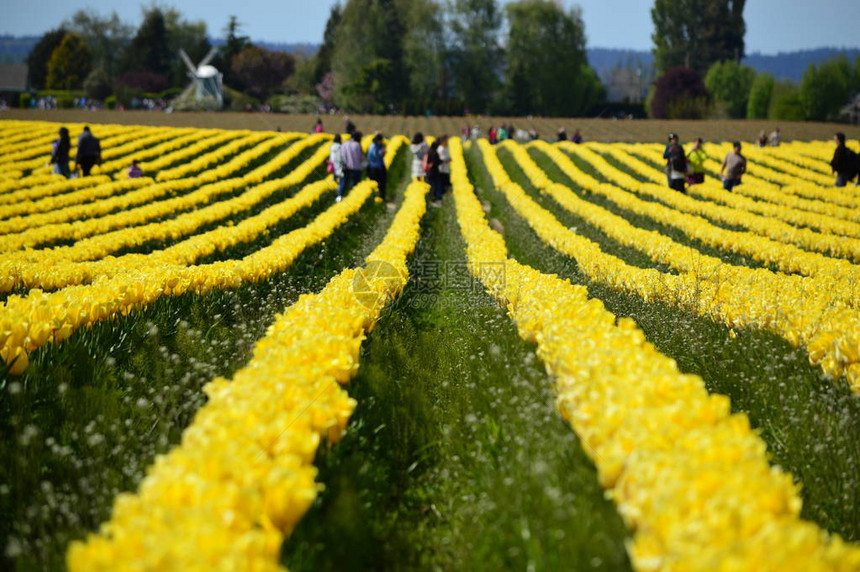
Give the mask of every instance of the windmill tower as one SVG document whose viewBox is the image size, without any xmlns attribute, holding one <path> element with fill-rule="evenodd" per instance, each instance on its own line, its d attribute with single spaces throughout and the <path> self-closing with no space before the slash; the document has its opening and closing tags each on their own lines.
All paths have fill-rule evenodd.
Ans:
<svg viewBox="0 0 860 572">
<path fill-rule="evenodd" d="M 190 96 L 199 101 L 205 97 L 212 97 L 217 101 L 219 108 L 223 103 L 222 80 L 223 74 L 214 67 L 208 64 L 217 53 L 217 47 L 213 46 L 209 52 L 196 67 L 190 58 L 184 50 L 180 48 L 180 55 L 188 68 L 188 74 L 191 79 L 191 82 L 179 97 L 183 97 Z"/>
</svg>

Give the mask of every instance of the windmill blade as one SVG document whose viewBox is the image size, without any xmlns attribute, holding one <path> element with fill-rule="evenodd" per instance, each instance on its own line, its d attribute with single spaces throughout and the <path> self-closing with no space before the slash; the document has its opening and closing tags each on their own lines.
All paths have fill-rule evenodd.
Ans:
<svg viewBox="0 0 860 572">
<path fill-rule="evenodd" d="M 178 97 L 178 99 L 183 99 L 192 91 L 195 86 L 195 82 L 191 82 L 185 89 Z"/>
<path fill-rule="evenodd" d="M 200 63 L 199 66 L 207 65 L 215 56 L 217 54 L 218 48 L 217 46 L 213 46 L 210 50 Z"/>
<path fill-rule="evenodd" d="M 197 67 L 193 63 L 190 58 L 184 50 L 180 48 L 179 52 L 182 59 L 185 63 L 189 70 L 192 74 L 196 75 Z"/>
</svg>

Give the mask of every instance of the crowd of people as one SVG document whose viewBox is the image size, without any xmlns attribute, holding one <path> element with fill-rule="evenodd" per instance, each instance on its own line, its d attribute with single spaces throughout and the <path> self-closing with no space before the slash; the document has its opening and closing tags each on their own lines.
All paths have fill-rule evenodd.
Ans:
<svg viewBox="0 0 860 572">
<path fill-rule="evenodd" d="M 386 146 L 384 134 L 376 132 L 366 154 L 361 146 L 362 135 L 350 118 L 346 116 L 344 129 L 347 137 L 336 134 L 331 145 L 327 169 L 337 183 L 336 201 L 340 202 L 353 186 L 360 182 L 366 171 L 368 178 L 377 183 L 378 198 L 387 202 L 387 171 L 385 163 Z M 440 207 L 443 195 L 450 189 L 450 154 L 447 135 L 440 135 L 428 145 L 421 131 L 412 136 L 410 148 L 412 154 L 411 173 L 413 179 L 425 181 L 431 186 L 431 205 Z M 703 149 L 703 138 L 695 138 L 690 152 L 685 152 L 677 134 L 670 133 L 663 155 L 668 187 L 685 194 L 687 187 L 705 182 L 707 153 Z M 50 162 L 54 173 L 64 177 L 89 176 L 94 166 L 102 162 L 100 141 L 93 134 L 89 126 L 85 126 L 78 137 L 74 168 L 70 169 L 71 142 L 69 130 L 64 126 L 59 129 L 58 138 L 53 141 Z M 835 175 L 835 187 L 843 187 L 854 180 L 860 187 L 860 155 L 847 146 L 845 134 L 839 131 L 834 137 L 836 148 L 830 164 Z M 741 142 L 736 140 L 721 164 L 719 175 L 724 189 L 730 191 L 741 184 L 743 176 L 747 171 L 747 158 L 743 155 Z M 491 144 L 506 140 L 514 130 L 514 126 L 502 124 L 499 128 L 492 127 L 488 133 Z M 760 145 L 779 146 L 782 140 L 778 127 L 768 136 L 761 132 L 756 142 Z M 462 128 L 461 136 L 465 139 L 480 137 L 480 127 L 467 125 Z M 569 138 L 562 127 L 557 134 L 557 141 L 583 142 L 578 130 Z M 136 159 L 132 161 L 127 173 L 129 178 L 137 178 L 145 175 Z M 312 129 L 314 133 L 324 133 L 321 119 L 317 119 Z M 538 133 L 533 129 L 524 135 L 531 140 L 539 139 Z"/>
<path fill-rule="evenodd" d="M 703 183 L 705 179 L 705 170 L 704 165 L 707 155 L 702 148 L 703 138 L 696 138 L 690 151 L 686 154 L 677 134 L 671 133 L 662 158 L 666 160 L 665 170 L 667 177 L 667 185 L 674 190 L 684 193 L 687 187 Z M 834 186 L 843 187 L 853 180 L 857 179 L 856 185 L 860 186 L 860 156 L 845 145 L 845 134 L 840 132 L 833 137 L 837 146 L 830 164 L 836 177 Z M 747 172 L 747 159 L 742 153 L 742 143 L 734 140 L 731 150 L 725 157 L 721 165 L 719 176 L 725 190 L 730 191 L 741 184 L 743 175 Z M 759 146 L 779 146 L 781 142 L 781 131 L 777 128 L 768 137 L 763 130 L 755 142 Z"/>
</svg>

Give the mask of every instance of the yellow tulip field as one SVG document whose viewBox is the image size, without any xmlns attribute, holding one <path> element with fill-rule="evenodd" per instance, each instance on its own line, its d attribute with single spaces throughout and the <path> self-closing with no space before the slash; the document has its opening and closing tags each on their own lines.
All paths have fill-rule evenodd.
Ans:
<svg viewBox="0 0 860 572">
<path fill-rule="evenodd" d="M 441 203 L 430 202 L 430 185 L 413 177 L 408 137 L 386 133 L 387 204 L 367 177 L 336 202 L 336 183 L 326 170 L 331 134 L 106 124 L 92 127 L 102 146 L 102 161 L 89 177 L 62 178 L 47 163 L 59 123 L 3 119 L 0 123 L 0 491 L 0 565 L 10 570 L 239 570 L 448 569 L 704 571 L 717 570 L 860 571 L 860 186 L 833 187 L 831 141 L 789 141 L 776 148 L 743 148 L 749 165 L 741 185 L 725 192 L 717 175 L 731 143 L 706 142 L 706 182 L 680 193 L 667 187 L 662 143 L 450 141 L 450 186 Z M 83 124 L 68 123 L 73 149 Z M 128 178 L 132 159 L 144 176 Z"/>
</svg>

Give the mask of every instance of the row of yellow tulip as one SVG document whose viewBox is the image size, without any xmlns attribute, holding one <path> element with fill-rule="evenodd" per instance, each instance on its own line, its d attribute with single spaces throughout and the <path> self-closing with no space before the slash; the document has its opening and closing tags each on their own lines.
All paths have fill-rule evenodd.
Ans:
<svg viewBox="0 0 860 572">
<path fill-rule="evenodd" d="M 406 260 L 418 241 L 427 185 L 413 182 L 383 242 L 368 258 L 368 268 L 345 270 L 317 294 L 304 295 L 277 320 L 255 347 L 252 361 L 229 381 L 217 378 L 205 387 L 209 400 L 183 435 L 182 443 L 153 466 L 136 494 L 117 497 L 111 521 L 103 525 L 101 533 L 70 545 L 66 561 L 71 572 L 114 570 L 132 561 L 136 570 L 278 570 L 279 547 L 314 500 L 320 487 L 314 481 L 317 471 L 311 462 L 322 439 L 332 442 L 340 437 L 356 404 L 340 386 L 356 374 L 361 343 L 378 319 L 382 308 L 399 294 L 408 279 Z M 396 271 L 379 273 L 380 267 Z"/>
<path fill-rule="evenodd" d="M 10 295 L 0 310 L 0 359 L 10 365 L 13 374 L 22 372 L 29 364 L 27 353 L 47 343 L 62 341 L 78 328 L 149 304 L 163 295 L 178 295 L 188 292 L 204 293 L 211 290 L 237 287 L 244 282 L 263 280 L 288 267 L 296 257 L 308 247 L 323 241 L 365 203 L 375 189 L 375 183 L 367 182 L 357 186 L 346 199 L 325 211 L 308 225 L 280 237 L 267 246 L 239 260 L 221 261 L 198 266 L 152 265 L 108 278 L 97 279 L 90 285 L 70 286 L 51 293 L 33 290 L 25 297 Z"/>
<path fill-rule="evenodd" d="M 29 138 L 27 142 L 13 141 L 3 143 L 0 149 L 5 152 L 0 158 L 0 166 L 7 166 L 12 163 L 19 162 L 26 160 L 32 160 L 34 157 L 50 155 L 50 142 L 57 138 L 58 126 L 45 123 L 32 128 L 33 138 Z M 28 130 L 31 128 L 20 123 L 20 128 Z M 73 144 L 77 141 L 72 137 Z"/>
<path fill-rule="evenodd" d="M 788 158 L 797 155 L 793 153 L 783 153 L 778 147 L 758 148 L 753 146 L 745 151 L 745 155 L 755 164 L 766 166 L 778 173 L 784 173 L 789 176 L 781 181 L 775 181 L 783 185 L 791 185 L 798 182 L 817 191 L 823 191 L 822 187 L 831 187 L 834 181 L 832 176 L 828 173 L 820 172 L 814 169 L 821 163 L 802 159 L 791 160 Z M 815 163 L 811 169 L 809 163 Z"/>
<path fill-rule="evenodd" d="M 818 305 L 829 306 L 840 304 L 857 307 L 860 287 L 860 268 L 845 261 L 827 258 L 799 251 L 786 253 L 786 266 L 797 260 L 790 254 L 807 255 L 814 278 L 805 278 L 749 269 L 744 266 L 729 265 L 714 257 L 704 255 L 695 249 L 681 245 L 662 235 L 635 227 L 626 220 L 578 197 L 566 187 L 532 180 L 533 185 L 544 190 L 565 209 L 581 217 L 621 244 L 644 252 L 652 259 L 678 271 L 690 273 L 701 279 L 719 283 L 726 281 L 735 285 L 762 282 L 762 287 L 772 292 L 792 292 L 793 296 L 804 299 L 822 299 Z M 596 185 L 594 180 L 578 171 L 571 161 L 555 148 L 544 143 L 536 145 L 553 158 L 559 168 L 578 184 L 594 192 L 605 196 L 624 209 L 679 229 L 707 244 L 719 245 L 719 236 L 738 234 L 710 225 L 707 221 L 672 210 L 658 203 L 640 200 L 631 194 L 610 185 Z M 524 149 L 515 150 L 514 157 L 526 173 L 541 170 Z M 765 240 L 755 236 L 749 242 Z"/>
<path fill-rule="evenodd" d="M 586 289 L 508 260 L 503 238 L 489 228 L 462 163 L 459 142 L 452 142 L 452 177 L 458 217 L 472 268 L 489 292 L 506 305 L 522 337 L 537 344 L 537 352 L 555 378 L 558 408 L 579 436 L 586 451 L 598 467 L 600 478 L 634 536 L 628 550 L 637 570 L 774 570 L 789 569 L 850 571 L 860 567 L 860 550 L 799 519 L 801 503 L 790 475 L 768 465 L 766 449 L 743 414 L 731 414 L 728 398 L 708 394 L 699 376 L 681 374 L 674 361 L 656 351 L 631 319 L 618 319 L 597 300 L 589 300 Z M 504 278 L 479 272 L 488 261 L 506 264 Z M 504 181 L 506 176 L 496 172 L 502 165 L 488 161 L 494 180 Z"/>
<path fill-rule="evenodd" d="M 802 228 L 774 219 L 788 215 L 789 209 L 751 200 L 723 190 L 714 180 L 688 187 L 688 194 L 708 199 L 707 201 L 685 201 L 687 212 L 704 216 L 716 221 L 746 228 L 756 233 L 780 242 L 793 244 L 805 249 L 860 260 L 860 240 L 851 237 L 814 231 L 805 227 L 831 228 L 838 224 L 831 217 L 798 211 L 791 212 L 804 220 Z M 655 185 L 647 185 L 609 165 L 605 160 L 587 149 L 579 149 L 577 152 L 609 179 L 625 189 L 644 194 L 659 193 L 670 201 L 674 201 L 665 183 L 665 174 L 662 182 Z M 652 180 L 659 179 L 660 173 L 653 167 L 635 158 L 619 148 L 611 152 L 618 160 L 623 161 L 628 168 L 643 177 Z M 750 210 L 767 210 L 769 217 L 756 214 Z"/>
<path fill-rule="evenodd" d="M 732 194 L 727 193 L 723 195 L 726 200 L 739 194 L 759 200 L 745 202 L 747 210 L 784 220 L 793 224 L 805 225 L 840 234 L 850 234 L 857 235 L 857 223 L 860 219 L 853 207 L 860 205 L 856 197 L 814 184 L 807 183 L 797 178 L 790 178 L 791 183 L 781 186 L 751 175 L 744 175 L 744 184 L 734 188 Z M 645 157 L 653 164 L 659 164 L 662 157 L 660 149 L 652 145 L 638 144 L 618 147 L 618 152 L 625 151 Z M 712 158 L 705 160 L 705 166 L 715 177 L 719 174 L 721 163 Z M 827 217 L 810 217 L 807 211 L 829 215 Z M 649 177 L 655 182 L 659 182 L 659 175 L 652 173 Z M 595 145 L 596 149 L 606 150 L 607 145 Z M 712 149 L 712 156 L 715 145 L 705 146 Z M 829 217 L 835 217 L 842 220 L 834 220 Z"/>
<path fill-rule="evenodd" d="M 616 289 L 632 293 L 647 301 L 662 300 L 740 329 L 756 327 L 773 331 L 795 345 L 804 344 L 812 363 L 820 365 L 826 374 L 835 377 L 845 376 L 854 391 L 860 392 L 860 311 L 832 298 L 828 292 L 821 292 L 820 284 L 799 277 L 779 276 L 765 269 L 732 272 L 728 265 L 717 266 L 720 272 L 714 275 L 683 272 L 676 275 L 631 266 L 614 256 L 604 253 L 597 244 L 564 227 L 554 216 L 529 198 L 519 185 L 512 183 L 496 155 L 494 148 L 485 141 L 480 141 L 479 145 L 495 184 L 505 195 L 514 208 L 549 246 L 576 260 L 579 267 L 590 279 Z"/>
<path fill-rule="evenodd" d="M 31 226 L 23 223 L 27 216 L 53 211 L 121 194 L 127 191 L 150 185 L 154 182 L 149 178 L 127 179 L 115 181 L 104 175 L 95 176 L 71 180 L 86 181 L 87 184 L 78 185 L 78 190 L 51 196 L 46 196 L 38 200 L 24 200 L 9 204 L 0 206 L 0 220 L 3 227 L 2 233 L 18 232 Z M 19 217 L 19 222 L 9 224 L 12 217 Z"/>
<path fill-rule="evenodd" d="M 272 173 L 286 166 L 309 147 L 317 144 L 323 139 L 312 136 L 299 141 L 270 161 L 239 178 L 229 178 L 241 165 L 230 163 L 211 169 L 222 180 L 202 186 L 201 177 L 194 177 L 152 185 L 131 193 L 90 204 L 70 207 L 64 210 L 31 217 L 30 222 L 40 225 L 15 235 L 8 235 L 0 246 L 0 252 L 8 253 L 0 257 L 0 262 L 8 260 L 36 260 L 43 256 L 61 256 L 69 260 L 81 260 L 97 258 L 112 252 L 107 244 L 113 244 L 118 247 L 141 243 L 142 233 L 136 239 L 127 233 L 141 233 L 141 228 L 127 228 L 191 209 L 197 209 L 196 213 L 210 212 L 209 207 L 199 208 L 219 195 L 234 192 L 248 185 L 262 182 Z M 121 228 L 130 241 L 116 243 L 116 234 L 81 242 L 71 247 L 56 247 L 51 253 L 27 251 L 15 253 L 21 249 L 61 240 L 78 240 L 116 230 Z M 283 188 L 304 181 L 328 155 L 319 151 L 312 156 L 316 163 L 306 162 L 285 178 L 279 180 Z M 175 234 L 183 226 L 175 224 L 176 218 L 158 223 L 152 223 L 145 228 L 176 238 L 183 234 Z M 96 216 L 143 204 L 138 208 L 71 223 L 67 221 L 88 216 Z M 189 193 L 159 201 L 163 196 L 194 189 Z M 93 250 L 94 242 L 103 245 Z M 242 194 L 235 200 L 242 202 Z M 166 230 L 172 226 L 174 231 Z"/>
<path fill-rule="evenodd" d="M 95 175 L 85 178 L 77 178 L 67 179 L 51 175 L 44 178 L 40 177 L 30 185 L 26 185 L 22 188 L 16 188 L 0 194 L 0 209 L 16 203 L 21 203 L 25 201 L 34 201 L 96 185 L 100 183 L 108 182 L 110 178 L 103 175 Z M 8 214 L 1 217 L 2 218 L 15 215 Z"/>
<path fill-rule="evenodd" d="M 242 151 L 255 150 L 260 143 L 276 144 L 267 133 L 250 133 L 244 137 L 234 140 L 207 153 L 197 154 L 188 160 L 183 161 L 177 166 L 157 172 L 156 180 L 161 181 L 184 178 L 191 174 L 208 172 L 209 168 L 215 165 L 219 165 L 231 158 L 235 158 Z"/>
<path fill-rule="evenodd" d="M 829 159 L 823 160 L 810 155 L 805 152 L 810 145 L 821 146 L 826 144 L 821 141 L 805 142 L 797 141 L 793 141 L 772 149 L 772 153 L 776 156 L 805 168 L 818 174 L 831 175 L 832 170 L 829 164 Z M 828 143 L 831 155 L 833 150 L 832 143 Z"/>
<path fill-rule="evenodd" d="M 16 168 L 23 170 L 31 175 L 50 174 L 51 168 L 47 163 L 51 153 L 51 146 L 48 140 L 45 145 L 39 149 L 34 150 L 30 159 L 26 160 L 16 160 L 15 163 Z M 123 126 L 106 125 L 99 129 L 99 133 L 102 143 L 105 147 L 112 145 L 116 137 L 127 133 L 127 128 Z M 69 155 L 73 159 L 76 154 L 76 148 L 73 144 Z M 48 139 L 52 140 L 57 136 Z"/>
<path fill-rule="evenodd" d="M 601 184 L 577 168 L 567 155 L 550 145 L 537 143 L 532 145 L 547 155 L 573 181 L 582 188 L 605 197 L 622 208 L 684 232 L 688 236 L 716 249 L 738 253 L 758 261 L 770 264 L 784 272 L 817 277 L 827 281 L 828 288 L 836 286 L 839 290 L 833 290 L 834 294 L 841 293 L 839 298 L 847 302 L 856 298 L 855 290 L 860 282 L 860 268 L 847 261 L 805 251 L 789 244 L 780 243 L 754 233 L 728 230 L 710 223 L 707 219 L 686 213 L 695 211 L 700 205 L 698 201 L 660 186 L 642 184 L 639 188 L 639 193 L 657 198 L 659 202 L 640 200 L 633 194 L 611 184 Z M 597 169 L 619 180 L 630 182 L 620 172 L 599 159 L 592 158 Z M 725 207 L 710 207 L 711 212 L 724 211 Z"/>
<path fill-rule="evenodd" d="M 747 163 L 753 174 L 748 174 L 743 177 L 744 184 L 735 187 L 732 192 L 723 195 L 726 202 L 731 196 L 739 200 L 738 194 L 760 200 L 745 202 L 746 209 L 797 225 L 810 226 L 839 234 L 857 233 L 857 223 L 860 219 L 855 207 L 860 205 L 857 197 L 817 185 L 804 182 L 797 178 L 788 177 L 789 184 L 781 186 L 755 176 L 754 162 L 749 159 Z M 659 149 L 652 145 L 630 145 L 626 149 L 649 159 L 652 164 L 659 164 L 662 155 Z M 714 151 L 718 146 L 710 145 L 705 148 L 710 149 L 712 158 L 706 159 L 705 166 L 715 175 L 719 173 L 721 164 L 715 157 L 724 154 L 720 151 Z M 809 212 L 829 215 L 825 217 L 811 216 Z M 845 223 L 852 220 L 854 224 Z M 832 217 L 845 220 L 834 220 Z"/>
<path fill-rule="evenodd" d="M 103 163 L 98 166 L 99 172 L 118 178 L 124 177 L 132 159 L 136 159 L 141 167 L 148 161 L 165 156 L 173 151 L 184 148 L 193 143 L 213 137 L 219 133 L 215 130 L 202 130 L 190 129 L 162 129 L 148 136 L 131 141 L 124 145 L 103 152 Z"/>
<path fill-rule="evenodd" d="M 307 186 L 292 198 L 273 205 L 255 216 L 243 220 L 235 225 L 222 226 L 202 234 L 196 234 L 167 248 L 144 255 L 136 254 L 98 259 L 90 262 L 72 262 L 68 253 L 51 260 L 47 265 L 45 261 L 15 266 L 0 263 L 7 278 L 0 281 L 0 291 L 22 288 L 38 288 L 50 290 L 76 284 L 88 283 L 98 277 L 109 277 L 150 266 L 191 264 L 204 257 L 238 244 L 252 241 L 272 227 L 320 199 L 323 193 L 333 191 L 336 185 L 330 177 Z M 200 217 L 208 223 L 247 209 L 288 184 L 292 186 L 302 183 L 297 178 L 303 175 L 309 177 L 327 154 L 327 149 L 321 148 L 316 155 L 286 179 L 265 182 L 246 192 L 239 198 L 222 202 L 174 219 L 172 228 L 171 235 L 177 235 L 178 225 L 188 220 L 187 234 L 200 227 Z M 406 138 L 397 136 L 391 141 L 385 159 L 389 167 Z M 159 239 L 144 231 L 142 235 L 151 240 Z M 133 234 L 140 237 L 141 229 L 136 229 Z"/>
</svg>

